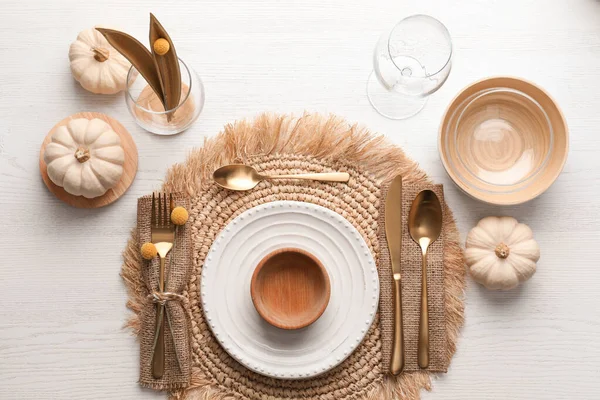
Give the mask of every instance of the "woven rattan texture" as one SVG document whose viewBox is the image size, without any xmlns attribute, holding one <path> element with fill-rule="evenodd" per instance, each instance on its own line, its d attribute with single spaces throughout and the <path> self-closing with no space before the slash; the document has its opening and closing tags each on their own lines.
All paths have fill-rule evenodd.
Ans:
<svg viewBox="0 0 600 400">
<path fill-rule="evenodd" d="M 383 186 L 399 173 L 403 175 L 406 184 L 431 184 L 426 175 L 398 148 L 381 136 L 371 134 L 365 129 L 351 125 L 339 118 L 307 114 L 299 118 L 287 116 L 263 115 L 251 121 L 241 121 L 226 126 L 223 132 L 193 151 L 185 163 L 172 166 L 162 190 L 187 193 L 191 198 L 190 221 L 194 243 L 194 258 L 189 282 L 183 293 L 188 300 L 184 303 L 191 325 L 192 375 L 189 387 L 171 393 L 173 398 L 191 400 L 254 399 L 268 400 L 277 399 L 419 399 L 421 389 L 431 389 L 430 373 L 422 371 L 405 373 L 397 378 L 388 376 L 382 349 L 382 331 L 378 317 L 362 344 L 345 362 L 325 375 L 310 380 L 292 381 L 267 378 L 249 371 L 228 356 L 213 337 L 203 318 L 198 290 L 202 263 L 215 237 L 228 222 L 250 207 L 275 200 L 294 200 L 311 202 L 328 208 L 342 215 L 356 227 L 379 262 L 378 218 Z M 444 289 L 447 345 L 445 350 L 448 361 L 455 351 L 458 331 L 463 322 L 464 260 L 451 210 L 444 204 Z M 233 193 L 219 188 L 210 179 L 212 171 L 223 164 L 247 163 L 266 173 L 285 173 L 347 171 L 352 176 L 349 184 L 330 184 L 294 181 L 264 182 L 250 192 Z M 144 300 L 140 293 L 140 268 L 139 245 L 133 237 L 124 254 L 125 262 L 122 273 L 129 290 L 129 306 L 136 314 L 127 324 L 139 333 L 139 313 Z"/>
</svg>

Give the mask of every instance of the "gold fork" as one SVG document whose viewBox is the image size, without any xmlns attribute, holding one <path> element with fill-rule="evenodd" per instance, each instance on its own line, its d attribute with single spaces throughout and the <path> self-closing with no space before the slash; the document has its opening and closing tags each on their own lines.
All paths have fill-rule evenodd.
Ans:
<svg viewBox="0 0 600 400">
<path fill-rule="evenodd" d="M 174 226 L 171 222 L 170 216 L 173 206 L 172 194 L 169 194 L 169 200 L 167 204 L 167 193 L 159 193 L 157 197 L 153 192 L 152 198 L 151 217 L 151 241 L 156 247 L 160 258 L 159 277 L 159 292 L 165 292 L 165 261 L 166 257 L 173 247 L 174 237 Z M 165 358 L 164 335 L 165 324 L 164 319 L 164 305 L 157 304 L 157 324 L 158 334 L 155 340 L 152 364 L 152 369 L 153 377 L 157 379 L 162 377 L 164 373 Z"/>
</svg>

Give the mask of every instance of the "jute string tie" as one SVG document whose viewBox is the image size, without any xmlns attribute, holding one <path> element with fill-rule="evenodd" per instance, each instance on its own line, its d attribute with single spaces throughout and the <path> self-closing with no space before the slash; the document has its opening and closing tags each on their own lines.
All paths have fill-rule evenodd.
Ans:
<svg viewBox="0 0 600 400">
<path fill-rule="evenodd" d="M 165 306 L 168 301 L 177 301 L 182 302 L 184 298 L 183 296 L 172 292 L 158 292 L 156 291 L 149 295 L 148 294 L 148 299 L 152 301 L 152 303 L 157 304 L 160 308 L 159 316 L 158 318 L 154 335 L 154 340 L 150 359 L 151 364 L 153 359 L 157 343 L 158 343 L 160 327 L 162 326 L 164 316 L 166 316 L 167 323 L 173 342 L 176 359 L 178 367 L 181 371 L 181 362 L 179 352 L 178 354 L 176 343 L 174 338 L 169 309 Z"/>
<path fill-rule="evenodd" d="M 169 301 L 176 301 L 183 302 L 185 297 L 177 293 L 169 292 L 160 292 L 156 291 L 146 297 L 156 304 L 163 306 Z"/>
</svg>

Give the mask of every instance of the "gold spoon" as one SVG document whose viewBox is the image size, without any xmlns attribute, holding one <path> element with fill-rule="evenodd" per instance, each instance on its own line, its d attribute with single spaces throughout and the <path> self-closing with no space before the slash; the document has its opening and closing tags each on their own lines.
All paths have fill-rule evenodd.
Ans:
<svg viewBox="0 0 600 400">
<path fill-rule="evenodd" d="M 427 251 L 429 246 L 439 237 L 442 227 L 442 211 L 440 202 L 436 194 L 430 190 L 422 190 L 415 198 L 413 202 L 409 213 L 408 224 L 409 232 L 412 238 L 422 248 L 422 278 L 421 309 L 419 325 L 418 354 L 418 364 L 420 368 L 427 368 L 429 364 L 428 299 L 427 290 Z"/>
<path fill-rule="evenodd" d="M 249 190 L 255 187 L 263 180 L 278 179 L 292 179 L 313 180 L 331 182 L 349 182 L 349 174 L 344 172 L 322 173 L 314 173 L 291 175 L 282 175 L 268 176 L 259 174 L 254 168 L 243 164 L 231 164 L 219 168 L 213 172 L 213 180 L 220 186 L 227 189 L 240 191 Z"/>
</svg>

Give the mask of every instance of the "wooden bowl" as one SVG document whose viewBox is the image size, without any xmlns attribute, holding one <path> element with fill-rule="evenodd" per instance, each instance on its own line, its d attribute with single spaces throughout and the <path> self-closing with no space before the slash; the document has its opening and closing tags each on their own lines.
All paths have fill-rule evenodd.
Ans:
<svg viewBox="0 0 600 400">
<path fill-rule="evenodd" d="M 439 134 L 439 151 L 442 162 L 451 179 L 466 193 L 479 200 L 496 205 L 511 205 L 523 203 L 533 199 L 547 190 L 560 174 L 566 161 L 568 150 L 568 129 L 564 116 L 554 101 L 544 90 L 532 83 L 518 78 L 506 77 L 494 77 L 475 82 L 464 89 L 453 100 L 443 116 Z"/>
<path fill-rule="evenodd" d="M 254 306 L 262 318 L 272 325 L 280 328 L 289 330 L 303 328 L 315 322 L 324 312 L 328 304 L 330 296 L 330 284 L 328 274 L 319 260 L 309 253 L 300 249 L 284 248 L 272 252 L 263 258 L 255 269 L 251 281 L 251 295 Z"/>
</svg>

